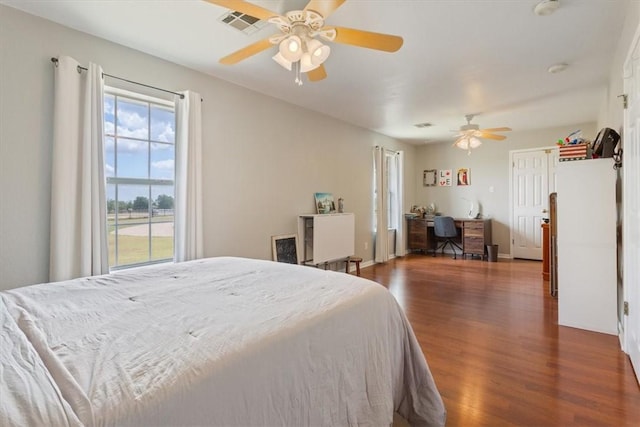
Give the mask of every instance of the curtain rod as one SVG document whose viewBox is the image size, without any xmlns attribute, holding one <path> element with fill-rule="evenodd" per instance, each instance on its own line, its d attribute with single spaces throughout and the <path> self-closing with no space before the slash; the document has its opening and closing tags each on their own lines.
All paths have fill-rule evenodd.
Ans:
<svg viewBox="0 0 640 427">
<path fill-rule="evenodd" d="M 388 151 L 392 151 L 395 155 L 399 155 L 401 153 L 400 151 L 396 151 L 387 149 L 384 147 L 382 147 L 378 145 L 376 145 L 375 148 L 376 150 L 383 149 Z"/>
<path fill-rule="evenodd" d="M 108 74 L 103 72 L 103 76 L 106 76 L 123 81 L 137 85 L 153 89 L 180 96 L 181 99 L 184 99 L 184 94 L 179 93 L 169 90 L 137 82 L 116 76 Z M 58 58 L 52 56 L 51 61 L 57 66 L 58 64 Z M 78 65 L 78 71 L 83 70 L 87 71 L 88 69 L 85 67 Z"/>
</svg>

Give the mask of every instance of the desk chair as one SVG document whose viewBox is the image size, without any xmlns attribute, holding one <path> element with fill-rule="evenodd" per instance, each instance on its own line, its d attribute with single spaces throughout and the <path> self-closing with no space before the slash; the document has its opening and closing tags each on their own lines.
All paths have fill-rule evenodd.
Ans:
<svg viewBox="0 0 640 427">
<path fill-rule="evenodd" d="M 441 249 L 443 254 L 446 246 L 449 245 L 453 251 L 454 255 L 452 259 L 456 259 L 457 255 L 455 248 L 458 248 L 462 253 L 462 249 L 454 240 L 458 235 L 454 220 L 452 217 L 444 216 L 434 216 L 434 233 L 437 238 L 444 240 L 442 244 L 434 250 L 433 256 L 435 257 L 437 250 Z"/>
</svg>

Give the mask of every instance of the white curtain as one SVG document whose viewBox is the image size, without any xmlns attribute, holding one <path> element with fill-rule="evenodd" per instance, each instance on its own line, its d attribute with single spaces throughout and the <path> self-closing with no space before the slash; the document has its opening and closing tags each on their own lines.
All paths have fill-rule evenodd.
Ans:
<svg viewBox="0 0 640 427">
<path fill-rule="evenodd" d="M 177 126 L 175 179 L 176 185 L 175 194 L 175 261 L 180 262 L 203 257 L 203 239 L 202 156 L 201 101 L 200 95 L 190 91 L 184 91 L 184 98 L 176 97 L 176 128 Z"/>
<path fill-rule="evenodd" d="M 381 147 L 375 147 L 374 152 L 375 199 L 376 203 L 375 210 L 375 254 L 374 258 L 375 262 L 386 262 L 389 258 L 389 228 L 395 229 L 395 256 L 405 256 L 405 247 L 403 213 L 403 204 L 404 184 L 403 180 L 404 168 L 404 153 L 387 150 Z"/>
<path fill-rule="evenodd" d="M 104 136 L 103 127 L 104 105 L 102 68 L 90 62 L 87 72 L 80 72 L 79 63 L 72 58 L 63 56 L 58 59 L 55 71 L 55 88 L 52 162 L 52 179 L 50 241 L 50 282 L 102 274 L 109 272 L 106 217 L 106 186 L 104 172 Z"/>
<path fill-rule="evenodd" d="M 395 182 L 396 187 L 395 192 L 397 194 L 396 207 L 394 211 L 396 227 L 396 233 L 395 256 L 404 256 L 406 253 L 406 248 L 404 230 L 404 190 L 404 151 L 400 151 L 396 153 L 395 160 L 397 175 Z"/>
<path fill-rule="evenodd" d="M 375 222 L 374 226 L 375 236 L 374 248 L 375 246 L 374 261 L 380 263 L 388 261 L 388 246 L 387 223 L 388 225 L 387 210 L 388 202 L 387 197 L 388 193 L 387 182 L 387 172 L 385 154 L 384 148 L 380 147 L 374 147 L 374 171 L 375 181 L 374 185 L 375 195 Z"/>
</svg>

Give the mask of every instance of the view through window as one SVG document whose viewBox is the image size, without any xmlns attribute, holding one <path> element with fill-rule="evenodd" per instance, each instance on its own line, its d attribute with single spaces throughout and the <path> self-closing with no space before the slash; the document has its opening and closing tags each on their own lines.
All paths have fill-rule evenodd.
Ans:
<svg viewBox="0 0 640 427">
<path fill-rule="evenodd" d="M 107 214 L 109 257 L 110 269 L 172 260 L 174 251 L 174 171 L 175 149 L 175 112 L 173 103 L 111 88 L 105 88 L 105 110 L 104 119 L 105 141 L 105 173 L 107 181 Z"/>
</svg>

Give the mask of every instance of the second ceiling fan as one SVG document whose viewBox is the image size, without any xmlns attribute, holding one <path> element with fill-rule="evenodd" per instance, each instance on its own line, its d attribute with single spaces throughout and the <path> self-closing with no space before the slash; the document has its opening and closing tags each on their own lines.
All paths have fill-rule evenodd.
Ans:
<svg viewBox="0 0 640 427">
<path fill-rule="evenodd" d="M 403 39 L 398 36 L 378 33 L 343 27 L 325 26 L 325 19 L 347 0 L 310 0 L 303 10 L 288 11 L 284 16 L 254 4 L 241 0 L 205 0 L 211 3 L 276 24 L 279 29 L 278 33 L 249 45 L 220 59 L 220 63 L 228 65 L 235 64 L 278 44 L 278 51 L 272 58 L 286 69 L 294 71 L 296 75 L 295 82 L 302 85 L 301 73 L 305 73 L 310 81 L 318 81 L 324 79 L 327 75 L 323 64 L 330 52 L 330 47 L 322 43 L 321 40 L 395 53 L 403 45 Z"/>
<path fill-rule="evenodd" d="M 511 131 L 511 128 L 507 127 L 480 129 L 479 125 L 470 123 L 475 116 L 475 114 L 469 114 L 465 116 L 467 121 L 466 125 L 461 126 L 459 131 L 453 131 L 459 133 L 455 135 L 456 139 L 453 145 L 461 149 L 468 150 L 468 154 L 471 154 L 471 149 L 476 148 L 482 144 L 480 138 L 485 139 L 502 140 L 506 139 L 506 136 L 495 133 L 500 132 Z"/>
</svg>

